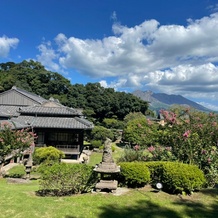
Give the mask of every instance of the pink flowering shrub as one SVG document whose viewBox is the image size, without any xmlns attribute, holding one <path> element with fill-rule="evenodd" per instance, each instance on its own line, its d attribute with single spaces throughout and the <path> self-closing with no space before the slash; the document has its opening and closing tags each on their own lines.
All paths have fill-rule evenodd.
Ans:
<svg viewBox="0 0 218 218">
<path fill-rule="evenodd" d="M 172 153 L 176 160 L 186 163 L 190 164 L 194 164 L 204 171 L 206 177 L 209 185 L 211 186 L 218 182 L 218 153 L 217 149 L 218 137 L 218 126 L 217 122 L 218 118 L 218 115 L 214 113 L 206 113 L 197 111 L 193 111 L 189 109 L 179 110 L 178 109 L 173 112 L 160 111 L 163 116 L 165 123 L 160 132 L 167 132 L 167 136 L 162 138 L 159 142 L 165 146 L 169 146 L 172 147 Z M 174 112 L 177 115 L 173 115 Z M 163 133 L 159 135 L 163 136 Z M 175 118 L 176 120 L 172 119 Z"/>
<path fill-rule="evenodd" d="M 151 121 L 146 119 L 146 117 L 142 117 L 144 118 L 137 118 L 129 121 L 124 129 L 123 134 L 123 141 L 129 142 L 130 144 L 134 146 L 135 145 L 143 146 L 152 145 L 153 141 L 153 140 L 155 137 L 155 133 L 156 127 L 154 123 L 154 122 Z"/>
<path fill-rule="evenodd" d="M 37 136 L 33 133 L 29 131 L 29 129 L 16 130 L 12 130 L 12 125 L 6 122 L 1 124 L 0 133 L 0 147 L 1 167 L 4 163 L 6 155 L 13 154 L 14 156 L 19 155 L 26 149 L 32 147 L 30 146 L 34 146 L 34 140 L 36 137 Z"/>
<path fill-rule="evenodd" d="M 140 146 L 140 151 L 142 150 L 146 151 L 139 157 L 142 159 L 148 161 L 156 160 L 171 161 L 177 161 L 189 164 L 197 165 L 205 174 L 209 186 L 212 186 L 216 183 L 218 183 L 218 114 L 212 113 L 207 113 L 193 110 L 189 108 L 188 109 L 180 107 L 181 108 L 175 108 L 170 111 L 162 110 L 160 112 L 164 120 L 164 124 L 162 123 L 158 125 L 157 123 L 144 118 L 136 119 L 129 121 L 124 129 L 124 135 L 123 140 L 130 143 L 133 147 L 136 145 Z M 139 153 L 138 149 L 135 149 L 135 152 Z M 131 154 L 133 156 L 137 156 L 132 154 Z"/>
<path fill-rule="evenodd" d="M 147 150 L 149 154 L 144 158 L 147 161 L 172 161 L 176 159 L 174 155 L 173 155 L 171 151 L 172 149 L 171 147 L 167 147 L 158 145 L 154 146 L 151 146 L 146 149 Z"/>
</svg>

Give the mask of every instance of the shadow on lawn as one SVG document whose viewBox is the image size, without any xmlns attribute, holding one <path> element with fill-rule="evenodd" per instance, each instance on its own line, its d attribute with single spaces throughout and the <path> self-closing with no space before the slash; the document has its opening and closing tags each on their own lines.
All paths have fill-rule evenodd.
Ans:
<svg viewBox="0 0 218 218">
<path fill-rule="evenodd" d="M 209 189 L 208 187 L 208 189 L 204 189 L 199 192 L 203 193 L 204 195 L 208 195 L 214 197 L 218 197 L 218 186 L 217 188 L 213 188 Z"/>
<path fill-rule="evenodd" d="M 126 218 L 130 217 L 139 218 L 144 218 L 148 217 L 149 218 L 155 217 L 170 218 L 168 217 L 177 218 L 182 218 L 182 216 L 178 213 L 177 212 L 170 209 L 164 207 L 160 207 L 159 205 L 152 203 L 148 200 L 143 200 L 145 201 L 138 201 L 137 205 L 132 207 L 127 206 L 125 207 L 118 207 L 114 205 L 108 205 L 104 207 L 101 207 L 102 212 L 99 216 L 99 218 Z"/>
<path fill-rule="evenodd" d="M 157 205 L 158 204 L 153 203 L 148 200 L 138 201 L 136 206 L 128 207 L 130 206 L 122 207 L 118 207 L 115 205 L 108 205 L 100 208 L 103 212 L 97 217 L 102 218 L 126 218 L 130 217 L 139 218 L 157 218 L 155 217 L 164 218 L 181 218 L 185 217 L 202 218 L 211 218 L 218 217 L 218 208 L 217 206 L 218 202 L 214 202 L 212 205 L 206 206 L 204 204 L 198 203 L 188 200 L 181 199 L 174 203 L 174 205 L 179 205 L 184 208 L 179 211 L 179 212 L 172 209 L 170 209 L 166 207 Z"/>
<path fill-rule="evenodd" d="M 208 204 L 208 205 L 200 203 L 193 202 L 192 200 L 182 199 L 174 203 L 174 205 L 179 205 L 184 207 L 183 214 L 185 217 L 189 217 L 204 218 L 213 218 L 218 217 L 218 206 L 217 208 L 218 203 L 218 199 L 213 202 L 215 203 L 211 204 Z"/>
</svg>

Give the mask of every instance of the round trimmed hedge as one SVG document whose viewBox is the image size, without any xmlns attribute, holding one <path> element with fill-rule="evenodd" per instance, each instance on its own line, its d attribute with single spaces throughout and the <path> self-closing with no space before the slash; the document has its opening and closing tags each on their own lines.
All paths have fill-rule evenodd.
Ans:
<svg viewBox="0 0 218 218">
<path fill-rule="evenodd" d="M 173 193 L 179 193 L 183 192 L 190 193 L 201 188 L 205 184 L 206 180 L 203 171 L 198 168 L 197 166 L 193 165 L 186 164 L 178 162 L 167 162 L 159 161 L 161 162 L 156 161 L 158 162 L 145 162 L 146 165 L 150 170 L 152 177 L 152 181 L 153 183 L 157 182 L 156 179 L 163 184 L 163 190 Z"/>
<path fill-rule="evenodd" d="M 120 164 L 121 172 L 121 182 L 129 187 L 141 187 L 150 182 L 150 172 L 148 168 L 145 164 L 144 162 L 122 162 L 118 164 Z"/>
<path fill-rule="evenodd" d="M 198 190 L 203 187 L 206 181 L 203 171 L 198 168 L 197 166 L 193 165 L 186 164 L 178 162 L 156 161 L 150 162 L 120 162 L 121 172 L 120 183 L 129 187 L 141 187 L 145 185 L 149 182 L 154 185 L 158 182 L 161 182 L 163 186 L 162 190 L 171 193 L 180 193 L 185 192 L 189 194 L 196 190 Z"/>
</svg>

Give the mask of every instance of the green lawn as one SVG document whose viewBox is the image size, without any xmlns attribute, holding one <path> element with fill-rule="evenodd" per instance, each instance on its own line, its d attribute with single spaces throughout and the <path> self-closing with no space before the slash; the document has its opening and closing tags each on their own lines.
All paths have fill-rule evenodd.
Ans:
<svg viewBox="0 0 218 218">
<path fill-rule="evenodd" d="M 6 182 L 6 179 L 0 179 L 0 217 L 3 218 L 9 217 L 18 218 L 34 218 L 38 217 L 43 218 L 96 218 L 140 218 L 144 217 L 155 218 L 179 218 L 192 217 L 201 218 L 218 217 L 218 189 L 205 190 L 201 192 L 195 193 L 191 196 L 182 196 L 172 195 L 162 192 L 155 193 L 152 188 L 148 187 L 141 189 L 130 190 L 122 195 L 117 196 L 110 193 L 105 194 L 97 193 L 78 195 L 67 197 L 40 197 L 35 195 L 35 191 L 38 190 L 38 180 L 32 181 L 28 184 L 10 184 Z"/>
</svg>

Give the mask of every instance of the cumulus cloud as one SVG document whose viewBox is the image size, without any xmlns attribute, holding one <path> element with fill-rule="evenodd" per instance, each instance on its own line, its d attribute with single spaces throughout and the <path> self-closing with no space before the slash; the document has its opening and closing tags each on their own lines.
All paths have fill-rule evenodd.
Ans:
<svg viewBox="0 0 218 218">
<path fill-rule="evenodd" d="M 0 57 L 4 58 L 8 56 L 9 53 L 11 48 L 16 48 L 17 44 L 18 46 L 19 40 L 20 39 L 14 38 L 8 38 L 7 36 L 3 36 L 1 37 L 0 38 Z"/>
<path fill-rule="evenodd" d="M 80 39 L 72 36 L 68 38 L 62 32 L 55 37 L 55 42 L 58 47 L 56 53 L 51 48 L 40 46 L 41 55 L 40 58 L 50 64 L 54 64 L 54 59 L 58 60 L 61 68 L 76 70 L 82 74 L 93 78 L 99 79 L 104 87 L 122 88 L 143 89 L 149 89 L 167 93 L 182 94 L 188 96 L 193 96 L 197 93 L 202 96 L 215 95 L 218 88 L 218 68 L 217 64 L 218 60 L 218 12 L 196 20 L 188 19 L 186 25 L 162 25 L 156 20 L 146 20 L 140 24 L 133 27 L 128 27 L 120 24 L 117 20 L 116 11 L 111 15 L 115 22 L 112 27 L 113 35 L 100 39 Z M 109 85 L 106 81 L 106 77 L 115 78 Z M 58 67 L 55 63 L 54 67 Z"/>
<path fill-rule="evenodd" d="M 56 71 L 60 70 L 59 64 L 55 63 L 55 59 L 59 58 L 58 57 L 58 53 L 57 55 L 55 51 L 51 46 L 51 42 L 44 42 L 38 46 L 38 49 L 40 53 L 40 55 L 37 55 L 37 60 L 43 64 L 43 65 L 48 67 L 51 70 Z"/>
<path fill-rule="evenodd" d="M 206 8 L 212 12 L 217 12 L 218 10 L 218 4 L 214 4 L 216 5 L 211 5 Z"/>
<path fill-rule="evenodd" d="M 218 106 L 213 104 L 211 104 L 207 102 L 196 102 L 199 104 L 207 108 L 212 110 L 213 111 L 218 111 Z"/>
<path fill-rule="evenodd" d="M 61 55 L 59 60 L 61 65 L 67 68 L 73 68 L 78 69 L 81 73 L 99 78 L 111 76 L 122 76 L 130 73 L 137 74 L 142 74 L 149 75 L 150 72 L 157 70 L 174 67 L 183 64 L 192 64 L 192 65 L 218 61 L 218 13 L 216 13 L 198 20 L 188 20 L 187 26 L 175 25 L 161 25 L 155 20 L 151 20 L 145 21 L 141 24 L 134 27 L 127 27 L 115 22 L 112 28 L 115 35 L 101 39 L 103 40 L 86 39 L 84 40 L 73 37 L 68 38 L 63 34 L 59 34 L 56 39 Z"/>
</svg>

